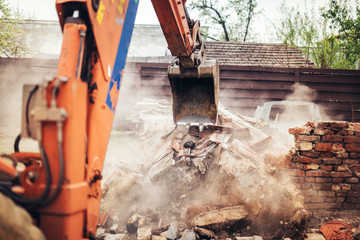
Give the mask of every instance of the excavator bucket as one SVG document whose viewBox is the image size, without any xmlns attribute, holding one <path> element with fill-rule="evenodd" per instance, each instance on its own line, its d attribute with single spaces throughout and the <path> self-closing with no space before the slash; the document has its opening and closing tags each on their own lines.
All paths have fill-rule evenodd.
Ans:
<svg viewBox="0 0 360 240">
<path fill-rule="evenodd" d="M 177 65 L 170 65 L 168 69 L 168 75 L 171 87 L 173 100 L 172 104 L 173 110 L 173 118 L 175 123 L 179 125 L 201 125 L 205 126 L 207 125 L 216 124 L 217 120 L 218 106 L 219 82 L 219 66 L 217 60 L 213 59 L 208 59 L 195 68 L 181 68 Z"/>
</svg>

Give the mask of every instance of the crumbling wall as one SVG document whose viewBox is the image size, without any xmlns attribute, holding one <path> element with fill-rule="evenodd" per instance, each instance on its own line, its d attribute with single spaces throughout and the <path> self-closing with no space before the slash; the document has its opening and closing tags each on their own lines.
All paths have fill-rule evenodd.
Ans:
<svg viewBox="0 0 360 240">
<path fill-rule="evenodd" d="M 302 191 L 304 197 L 305 207 L 316 217 L 356 215 L 360 215 L 360 185 L 359 181 L 360 175 L 360 123 L 336 122 L 310 122 L 301 128 L 293 128 L 288 131 L 295 136 L 295 148 L 291 153 L 291 166 L 293 177 Z"/>
</svg>

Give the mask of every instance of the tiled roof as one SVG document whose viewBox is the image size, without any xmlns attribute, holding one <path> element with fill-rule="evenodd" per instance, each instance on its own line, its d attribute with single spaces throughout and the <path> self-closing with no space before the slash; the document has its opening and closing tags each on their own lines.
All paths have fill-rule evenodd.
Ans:
<svg viewBox="0 0 360 240">
<path fill-rule="evenodd" d="M 285 68 L 302 68 L 306 67 L 315 68 L 315 65 L 311 61 L 306 59 L 303 53 L 298 48 L 287 46 L 284 44 L 272 44 L 254 43 L 232 42 L 206 42 L 206 53 L 207 57 L 216 58 L 221 65 L 229 65 L 252 66 L 274 67 Z"/>
</svg>

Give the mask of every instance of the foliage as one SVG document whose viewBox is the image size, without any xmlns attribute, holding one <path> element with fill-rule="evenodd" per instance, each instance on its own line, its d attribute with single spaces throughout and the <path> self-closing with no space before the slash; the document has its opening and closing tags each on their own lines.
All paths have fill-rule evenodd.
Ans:
<svg viewBox="0 0 360 240">
<path fill-rule="evenodd" d="M 23 45 L 20 39 L 23 37 L 22 31 L 16 28 L 17 24 L 22 21 L 21 13 L 11 10 L 6 0 L 0 0 L 0 57 L 18 57 L 26 54 L 27 50 Z"/>
<path fill-rule="evenodd" d="M 256 14 L 255 9 L 257 5 L 256 0 L 228 0 L 224 1 L 210 0 L 201 0 L 197 1 L 193 1 L 189 4 L 190 10 L 198 10 L 200 13 L 203 25 L 209 26 L 204 30 L 202 30 L 203 35 L 205 32 L 205 37 L 214 40 L 237 41 L 247 41 L 251 35 L 251 26 L 253 18 Z"/>
<path fill-rule="evenodd" d="M 325 10 L 322 15 L 326 19 L 330 20 L 330 28 L 338 32 L 336 38 L 340 43 L 341 48 L 342 46 L 344 56 L 349 63 L 355 65 L 358 60 L 359 62 L 360 54 L 360 8 L 358 2 L 356 4 L 358 5 L 354 8 L 350 7 L 347 0 L 340 1 L 336 0 L 330 0 L 330 5 L 329 9 Z"/>
<path fill-rule="evenodd" d="M 354 37 L 354 33 L 355 29 L 354 24 L 360 27 L 360 24 L 353 22 L 359 20 L 359 12 L 357 11 L 357 20 L 350 19 L 350 14 L 345 1 L 343 5 L 337 4 L 337 0 L 330 0 L 331 3 L 329 11 L 322 8 L 317 11 L 312 4 L 310 9 L 306 1 L 304 0 L 306 9 L 303 13 L 294 8 L 287 7 L 284 0 L 280 10 L 283 14 L 280 27 L 278 29 L 278 39 L 289 45 L 298 47 L 302 50 L 307 59 L 311 59 L 319 68 L 356 69 L 359 58 L 359 38 Z M 360 33 L 359 28 L 356 34 Z"/>
</svg>

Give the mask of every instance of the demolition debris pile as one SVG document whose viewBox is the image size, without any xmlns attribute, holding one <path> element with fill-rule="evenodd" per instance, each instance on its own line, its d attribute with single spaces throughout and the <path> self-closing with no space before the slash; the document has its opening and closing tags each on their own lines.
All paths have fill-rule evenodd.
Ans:
<svg viewBox="0 0 360 240">
<path fill-rule="evenodd" d="M 201 132 L 197 126 L 179 126 L 166 131 L 171 109 L 168 104 L 149 100 L 145 103 L 139 103 L 141 111 L 132 117 L 133 121 L 143 126 L 139 140 L 143 149 L 130 157 L 135 164 L 138 159 L 143 159 L 145 153 L 148 163 L 136 170 L 119 166 L 105 182 L 102 204 L 102 214 L 99 222 L 98 239 L 118 239 L 131 235 L 141 239 L 177 239 L 222 238 L 260 235 L 280 239 L 287 237 L 294 239 L 302 239 L 307 217 L 302 205 L 302 198 L 286 172 L 290 162 L 284 153 L 289 150 L 275 142 L 268 136 L 221 106 L 219 113 L 219 125 L 205 127 Z M 155 133 L 161 133 L 162 137 L 155 138 Z M 263 239 L 255 236 L 250 239 Z M 165 118 L 165 122 L 160 121 Z"/>
</svg>

